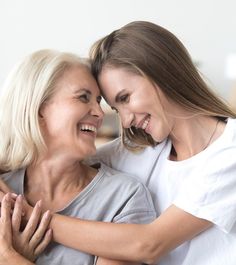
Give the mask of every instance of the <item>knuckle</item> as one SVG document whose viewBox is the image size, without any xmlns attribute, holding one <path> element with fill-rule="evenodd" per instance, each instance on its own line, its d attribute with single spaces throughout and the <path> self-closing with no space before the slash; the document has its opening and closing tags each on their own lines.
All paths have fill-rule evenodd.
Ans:
<svg viewBox="0 0 236 265">
<path fill-rule="evenodd" d="M 30 223 L 28 226 L 29 233 L 30 232 L 34 232 L 35 226 L 35 224 L 34 223 Z"/>
<path fill-rule="evenodd" d="M 20 220 L 19 216 L 12 216 L 12 222 L 15 223 L 19 223 L 20 221 Z"/>
<path fill-rule="evenodd" d="M 34 237 L 34 241 L 39 242 L 41 240 L 41 236 L 38 234 Z"/>
<path fill-rule="evenodd" d="M 1 222 L 3 225 L 7 225 L 11 223 L 10 222 L 9 218 L 8 218 L 4 216 L 1 217 Z"/>
</svg>

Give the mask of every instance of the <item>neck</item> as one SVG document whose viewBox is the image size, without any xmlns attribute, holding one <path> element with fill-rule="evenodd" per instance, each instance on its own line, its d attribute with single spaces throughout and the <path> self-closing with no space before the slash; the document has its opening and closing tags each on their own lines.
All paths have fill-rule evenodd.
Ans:
<svg viewBox="0 0 236 265">
<path fill-rule="evenodd" d="M 198 116 L 186 120 L 178 119 L 171 133 L 170 137 L 172 141 L 173 146 L 172 150 L 171 159 L 176 160 L 184 160 L 189 158 L 197 154 L 205 149 L 220 136 L 223 132 L 225 126 L 223 122 L 219 122 L 219 120 L 212 117 Z"/>
<path fill-rule="evenodd" d="M 37 200 L 42 199 L 48 207 L 45 208 L 54 208 L 49 206 L 52 202 L 62 201 L 65 197 L 65 201 L 69 200 L 76 195 L 86 187 L 95 175 L 96 171 L 85 165 L 80 161 L 57 157 L 47 159 L 49 158 L 41 158 L 35 163 L 29 166 L 26 171 L 25 191 L 25 195 L 31 204 L 35 204 Z"/>
</svg>

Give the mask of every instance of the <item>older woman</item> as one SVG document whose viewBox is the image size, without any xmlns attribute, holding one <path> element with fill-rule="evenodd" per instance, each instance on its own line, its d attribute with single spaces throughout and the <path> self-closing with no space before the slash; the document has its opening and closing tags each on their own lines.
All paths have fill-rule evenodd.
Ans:
<svg viewBox="0 0 236 265">
<path fill-rule="evenodd" d="M 7 172 L 0 177 L 18 194 L 24 194 L 28 202 L 33 205 L 41 199 L 41 206 L 43 210 L 48 209 L 54 213 L 91 220 L 122 223 L 136 222 L 147 223 L 155 217 L 155 213 L 150 196 L 144 186 L 129 176 L 113 170 L 102 164 L 95 167 L 84 165 L 83 160 L 96 152 L 95 139 L 103 118 L 103 112 L 100 106 L 101 95 L 96 82 L 92 76 L 88 65 L 83 60 L 72 54 L 48 50 L 42 50 L 29 55 L 14 71 L 7 82 L 0 99 L 0 170 Z M 37 264 L 95 264 L 126 264 L 128 263 L 99 258 L 96 260 L 94 256 L 52 242 L 44 253 L 40 255 L 36 261 Z"/>
</svg>

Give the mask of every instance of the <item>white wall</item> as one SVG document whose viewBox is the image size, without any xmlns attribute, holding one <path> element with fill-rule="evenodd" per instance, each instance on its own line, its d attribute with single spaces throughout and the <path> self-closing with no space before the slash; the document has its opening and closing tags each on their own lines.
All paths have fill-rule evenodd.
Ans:
<svg viewBox="0 0 236 265">
<path fill-rule="evenodd" d="M 48 48 L 54 48 L 62 50 L 75 52 L 82 56 L 86 56 L 89 48 L 92 43 L 99 38 L 117 28 L 133 20 L 148 20 L 166 27 L 179 37 L 183 42 L 192 55 L 193 59 L 200 62 L 200 70 L 208 79 L 214 88 L 218 90 L 221 95 L 227 98 L 232 82 L 226 79 L 224 70 L 226 57 L 229 53 L 236 52 L 236 0 L 200 0 L 196 1 L 190 0 L 120 0 L 118 1 L 110 0 L 0 0 L 0 88 L 5 77 L 15 62 L 27 54 L 37 49 Z"/>
</svg>

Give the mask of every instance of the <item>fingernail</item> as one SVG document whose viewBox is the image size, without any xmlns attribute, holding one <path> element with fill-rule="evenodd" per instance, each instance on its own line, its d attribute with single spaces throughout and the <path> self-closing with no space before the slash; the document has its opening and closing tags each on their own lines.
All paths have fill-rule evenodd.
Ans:
<svg viewBox="0 0 236 265">
<path fill-rule="evenodd" d="M 52 233 L 52 229 L 50 227 L 47 231 L 48 235 L 50 236 Z"/>
<path fill-rule="evenodd" d="M 51 213 L 50 214 L 50 210 L 47 210 L 44 214 L 44 215 L 46 219 L 50 217 Z"/>
<path fill-rule="evenodd" d="M 37 206 L 40 207 L 42 206 L 42 200 L 40 200 L 37 202 Z"/>
<path fill-rule="evenodd" d="M 15 193 L 11 193 L 12 198 L 13 197 L 17 197 L 18 195 Z"/>
<path fill-rule="evenodd" d="M 17 200 L 20 201 L 22 201 L 22 195 L 21 194 L 17 196 Z"/>
<path fill-rule="evenodd" d="M 10 202 L 11 200 L 10 194 L 8 192 L 5 196 L 5 198 L 6 202 Z"/>
</svg>

